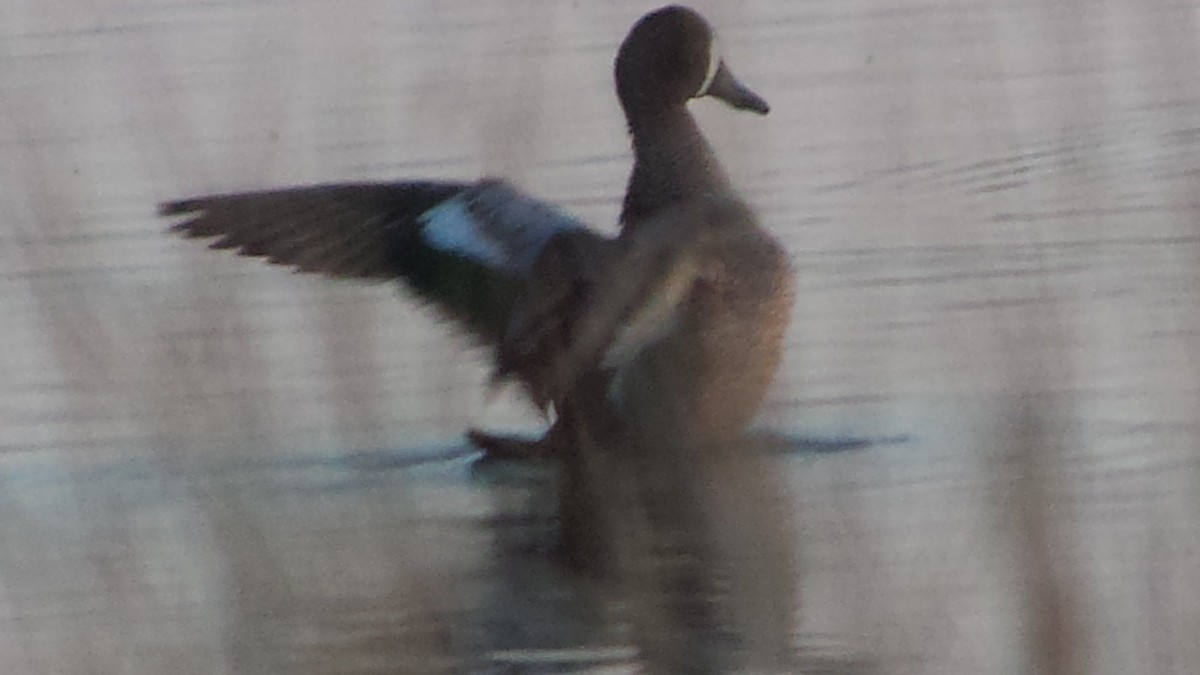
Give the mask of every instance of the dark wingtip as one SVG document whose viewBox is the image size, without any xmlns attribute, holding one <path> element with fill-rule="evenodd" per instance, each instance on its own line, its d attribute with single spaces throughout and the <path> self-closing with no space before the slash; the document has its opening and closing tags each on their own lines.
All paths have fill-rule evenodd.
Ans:
<svg viewBox="0 0 1200 675">
<path fill-rule="evenodd" d="M 192 212 L 200 209 L 194 200 L 178 200 L 163 202 L 158 205 L 157 212 L 159 216 L 171 216 L 180 215 Z"/>
<path fill-rule="evenodd" d="M 168 226 L 165 231 L 169 234 L 174 234 L 189 238 L 195 238 L 209 235 L 198 232 L 195 227 L 199 218 L 199 213 L 205 209 L 205 205 L 200 199 L 184 199 L 158 203 L 157 209 L 158 217 L 192 216 L 182 221 L 174 223 Z"/>
<path fill-rule="evenodd" d="M 195 219 L 188 219 L 181 222 L 171 224 L 165 228 L 165 232 L 169 234 L 179 235 L 188 238 L 194 238 L 211 235 L 204 235 L 197 233 L 194 227 L 196 223 Z M 178 215 L 188 213 L 188 211 L 167 212 L 160 212 L 160 215 Z"/>
</svg>

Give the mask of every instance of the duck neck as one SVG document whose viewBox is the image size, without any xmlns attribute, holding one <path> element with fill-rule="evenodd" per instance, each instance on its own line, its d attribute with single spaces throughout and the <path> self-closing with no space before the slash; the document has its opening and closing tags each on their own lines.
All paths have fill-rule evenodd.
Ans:
<svg viewBox="0 0 1200 675">
<path fill-rule="evenodd" d="M 620 222 L 627 227 L 654 215 L 662 209 L 702 194 L 730 189 L 727 176 L 685 105 L 636 114 L 627 110 L 635 161 L 628 185 Z"/>
</svg>

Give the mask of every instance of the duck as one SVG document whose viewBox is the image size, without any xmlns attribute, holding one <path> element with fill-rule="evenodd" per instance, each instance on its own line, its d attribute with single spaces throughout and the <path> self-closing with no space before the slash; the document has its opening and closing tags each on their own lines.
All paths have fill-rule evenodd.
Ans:
<svg viewBox="0 0 1200 675">
<path fill-rule="evenodd" d="M 192 239 L 211 239 L 209 246 L 329 278 L 400 282 L 412 293 L 493 352 L 493 381 L 516 379 L 540 409 L 560 408 L 571 382 L 592 371 L 605 373 L 602 386 L 633 419 L 654 394 L 645 383 L 674 368 L 671 384 L 689 395 L 675 398 L 677 419 L 696 414 L 710 421 L 701 432 L 742 427 L 758 409 L 778 363 L 791 303 L 791 275 L 785 252 L 741 200 L 687 107 L 689 100 L 714 97 L 735 109 L 766 115 L 769 104 L 735 77 L 706 18 L 690 8 L 671 4 L 639 18 L 621 44 L 613 67 L 616 91 L 632 141 L 634 162 L 622 204 L 619 235 L 606 236 L 558 207 L 533 196 L 502 179 L 333 183 L 202 196 L 162 202 L 158 214 L 177 219 L 168 231 Z M 471 431 L 468 439 L 487 453 L 501 457 L 555 455 L 573 436 L 557 418 L 543 438 L 533 441 Z"/>
</svg>

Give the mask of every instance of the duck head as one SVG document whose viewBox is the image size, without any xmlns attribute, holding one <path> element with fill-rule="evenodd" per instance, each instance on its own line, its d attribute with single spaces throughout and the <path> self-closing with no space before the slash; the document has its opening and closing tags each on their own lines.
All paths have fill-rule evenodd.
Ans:
<svg viewBox="0 0 1200 675">
<path fill-rule="evenodd" d="M 720 99 L 735 108 L 766 114 L 770 108 L 764 100 L 736 79 L 722 58 L 712 28 L 700 14 L 689 8 L 671 5 L 647 14 L 636 23 L 620 47 L 615 64 L 615 78 L 619 98 L 631 122 L 638 117 L 681 107 L 690 99 L 710 96 Z"/>
</svg>

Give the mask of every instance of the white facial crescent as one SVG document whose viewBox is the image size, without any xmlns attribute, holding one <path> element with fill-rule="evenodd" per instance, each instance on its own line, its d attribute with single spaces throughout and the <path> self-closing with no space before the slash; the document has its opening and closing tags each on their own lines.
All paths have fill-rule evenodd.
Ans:
<svg viewBox="0 0 1200 675">
<path fill-rule="evenodd" d="M 707 73 L 695 97 L 701 97 L 707 94 L 715 78 L 721 62 L 721 56 L 717 39 L 714 35 L 710 41 Z"/>
</svg>

